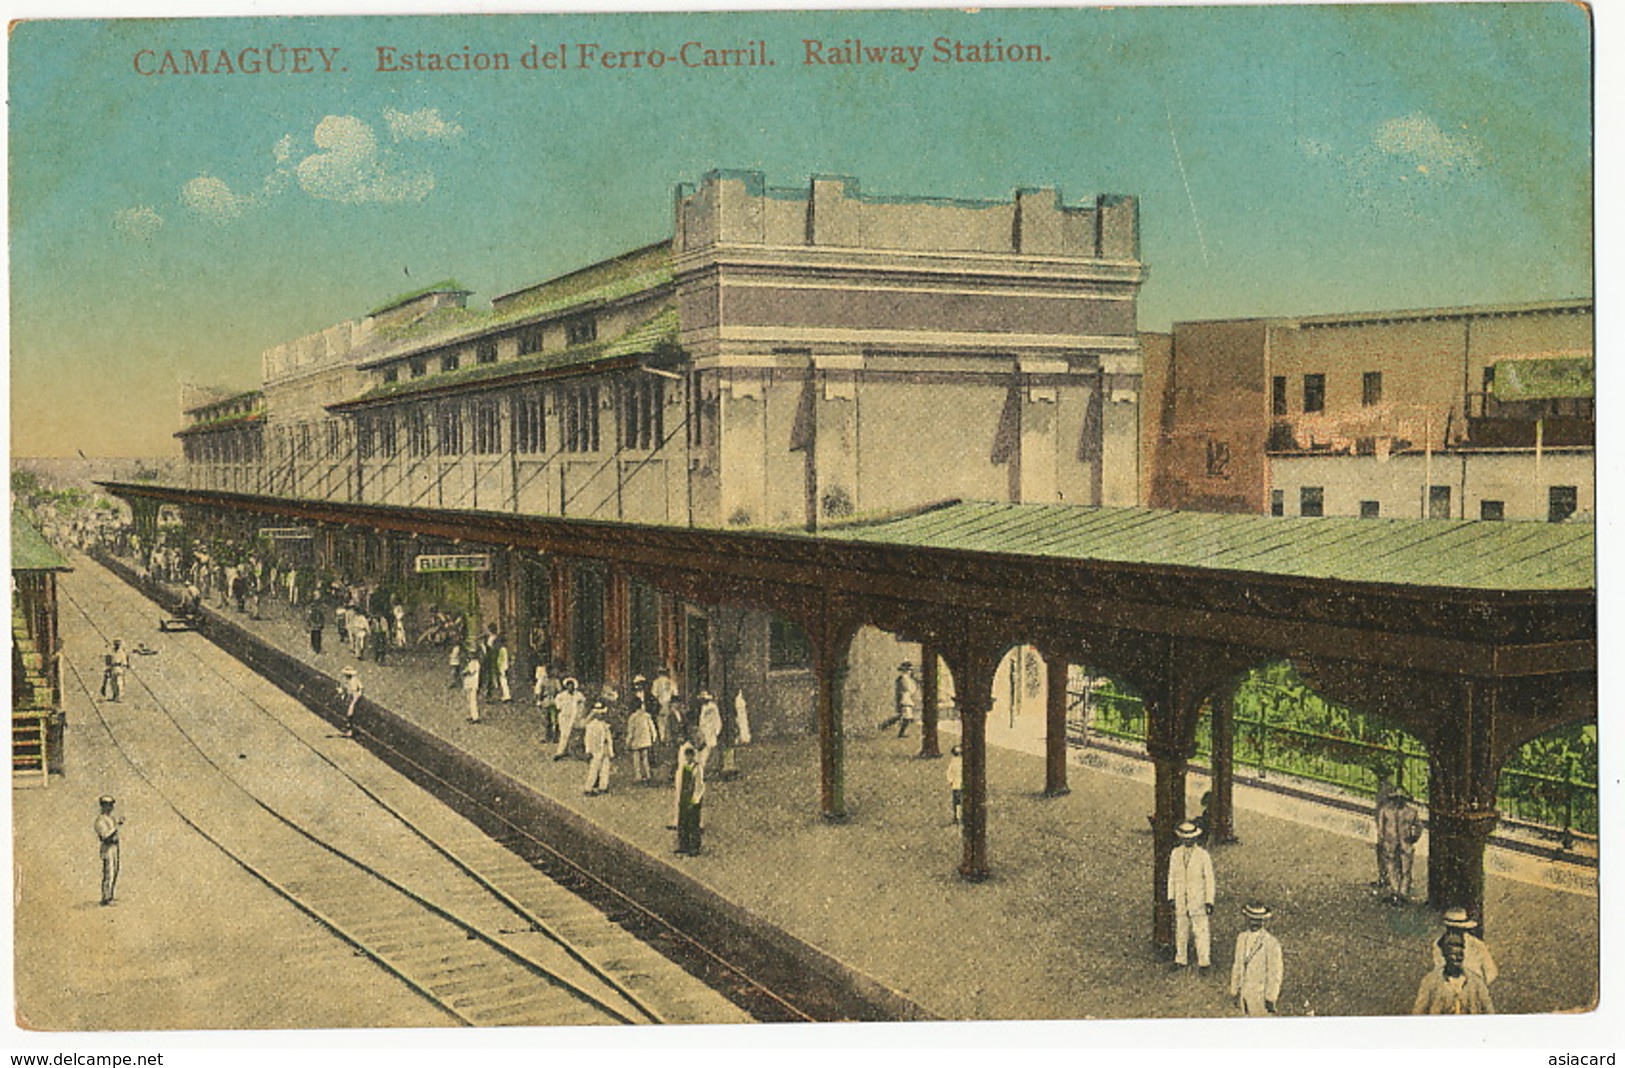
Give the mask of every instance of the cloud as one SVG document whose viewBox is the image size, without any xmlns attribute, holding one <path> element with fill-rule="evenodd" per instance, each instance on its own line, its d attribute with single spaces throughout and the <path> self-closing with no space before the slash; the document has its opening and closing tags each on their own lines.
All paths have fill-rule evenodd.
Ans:
<svg viewBox="0 0 1625 1068">
<path fill-rule="evenodd" d="M 328 115 L 315 128 L 314 140 L 319 151 L 307 156 L 297 164 L 295 171 L 300 187 L 311 196 L 346 203 L 398 203 L 422 200 L 434 188 L 435 180 L 431 172 L 398 170 L 391 154 L 380 150 L 376 135 L 368 124 L 353 116 Z"/>
<path fill-rule="evenodd" d="M 1377 127 L 1371 142 L 1378 151 L 1414 166 L 1418 173 L 1426 175 L 1441 171 L 1476 169 L 1480 161 L 1472 140 L 1464 136 L 1447 133 L 1430 118 L 1418 113 L 1388 120 Z"/>
<path fill-rule="evenodd" d="M 392 109 L 385 109 L 383 116 L 392 138 L 396 142 L 407 140 L 452 140 L 462 135 L 463 129 L 460 125 L 443 119 L 437 109 L 427 108 L 410 113 L 405 113 Z"/>
<path fill-rule="evenodd" d="M 116 229 L 130 237 L 141 240 L 150 240 L 162 227 L 164 220 L 152 206 L 139 206 L 117 210 L 113 217 L 113 224 Z"/>
<path fill-rule="evenodd" d="M 223 225 L 240 217 L 246 209 L 254 204 L 254 197 L 234 193 L 226 182 L 218 178 L 205 174 L 186 182 L 180 194 L 181 202 L 190 210 L 216 224 Z"/>
</svg>

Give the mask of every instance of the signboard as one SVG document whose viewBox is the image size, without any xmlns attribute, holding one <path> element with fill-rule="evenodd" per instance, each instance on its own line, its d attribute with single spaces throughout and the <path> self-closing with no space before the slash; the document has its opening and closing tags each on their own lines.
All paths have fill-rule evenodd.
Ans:
<svg viewBox="0 0 1625 1068">
<path fill-rule="evenodd" d="M 415 569 L 417 573 L 479 572 L 490 571 L 491 559 L 488 554 L 477 554 L 455 555 L 420 555 L 415 558 Z"/>
<path fill-rule="evenodd" d="M 314 537 L 314 532 L 311 528 L 289 527 L 272 527 L 259 529 L 259 537 L 275 540 L 308 540 Z"/>
</svg>

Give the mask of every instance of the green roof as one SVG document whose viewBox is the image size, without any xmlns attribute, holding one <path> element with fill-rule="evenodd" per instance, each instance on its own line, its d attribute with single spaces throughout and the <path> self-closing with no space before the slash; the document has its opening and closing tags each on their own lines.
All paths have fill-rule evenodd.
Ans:
<svg viewBox="0 0 1625 1068">
<path fill-rule="evenodd" d="M 471 292 L 462 286 L 457 280 L 448 278 L 434 284 L 416 289 L 396 296 L 369 311 L 368 316 L 375 316 L 394 309 L 425 296 L 438 293 L 454 293 L 467 294 Z"/>
<path fill-rule="evenodd" d="M 615 338 L 570 347 L 550 353 L 491 363 L 470 365 L 451 371 L 377 385 L 346 404 L 407 396 L 426 391 L 498 380 L 542 371 L 589 365 L 628 356 L 657 354 L 677 346 L 678 318 L 676 308 L 669 306 Z"/>
<path fill-rule="evenodd" d="M 19 509 L 13 507 L 11 515 L 11 566 L 13 571 L 44 571 L 71 570 L 70 565 L 46 540 Z"/>
<path fill-rule="evenodd" d="M 1595 528 L 1591 523 L 1570 523 L 1342 518 L 1296 518 L 1161 511 L 1138 508 L 954 502 L 907 515 L 825 529 L 819 535 L 832 539 L 1142 565 L 1201 568 L 1283 576 L 1411 586 L 1501 590 L 1595 590 Z"/>
<path fill-rule="evenodd" d="M 417 320 L 380 329 L 379 337 L 386 342 L 419 342 L 365 358 L 360 366 L 369 367 L 400 360 L 435 347 L 451 344 L 529 321 L 560 315 L 574 308 L 595 306 L 671 284 L 670 244 L 668 240 L 498 298 L 489 312 L 463 308 L 441 308 Z"/>
</svg>

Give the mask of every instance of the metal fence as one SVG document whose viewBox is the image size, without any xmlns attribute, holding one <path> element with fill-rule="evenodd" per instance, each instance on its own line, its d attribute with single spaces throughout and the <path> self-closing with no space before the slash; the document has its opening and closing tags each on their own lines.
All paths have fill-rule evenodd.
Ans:
<svg viewBox="0 0 1625 1068">
<path fill-rule="evenodd" d="M 1283 678 L 1284 670 L 1278 667 L 1255 673 L 1238 690 L 1235 701 L 1234 765 L 1264 780 L 1275 774 L 1320 783 L 1360 796 L 1375 796 L 1375 766 L 1392 767 L 1399 784 L 1424 803 L 1428 793 L 1428 756 L 1422 744 L 1408 733 L 1372 723 L 1357 712 L 1324 701 L 1302 684 Z M 1537 740 L 1513 756 L 1499 774 L 1498 807 L 1503 817 L 1551 830 L 1567 847 L 1576 835 L 1596 836 L 1598 823 L 1598 796 L 1595 775 L 1586 776 L 1591 737 L 1578 727 Z M 1146 736 L 1145 711 L 1140 697 L 1110 681 L 1077 673 L 1069 690 L 1069 733 L 1080 745 L 1094 735 L 1142 745 Z M 1211 718 L 1205 710 L 1197 728 L 1197 755 L 1202 758 L 1211 754 Z"/>
</svg>

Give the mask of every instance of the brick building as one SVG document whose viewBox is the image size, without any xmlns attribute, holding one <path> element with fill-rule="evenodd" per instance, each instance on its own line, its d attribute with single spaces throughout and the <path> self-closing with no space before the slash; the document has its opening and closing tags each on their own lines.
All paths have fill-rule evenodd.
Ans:
<svg viewBox="0 0 1625 1068">
<path fill-rule="evenodd" d="M 1543 303 L 1314 316 L 1176 323 L 1171 334 L 1146 336 L 1146 391 L 1151 398 L 1145 437 L 1148 502 L 1152 507 L 1281 515 L 1565 520 L 1590 515 L 1594 508 L 1593 304 L 1589 299 Z"/>
</svg>

